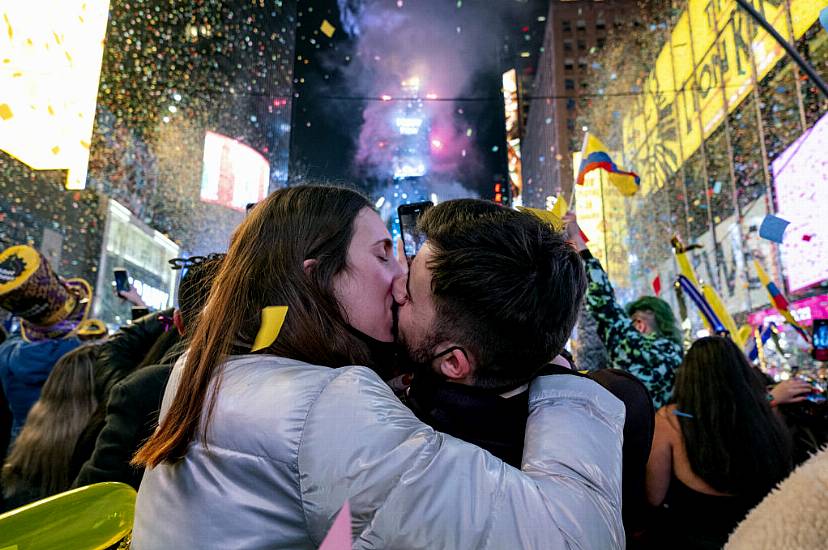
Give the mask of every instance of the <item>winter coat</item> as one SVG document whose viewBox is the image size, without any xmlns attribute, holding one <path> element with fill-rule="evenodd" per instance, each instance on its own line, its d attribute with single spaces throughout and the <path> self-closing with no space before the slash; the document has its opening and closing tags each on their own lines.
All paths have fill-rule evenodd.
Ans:
<svg viewBox="0 0 828 550">
<path fill-rule="evenodd" d="M 173 309 L 147 315 L 120 329 L 101 345 L 101 349 L 94 366 L 94 389 L 98 403 L 85 427 L 78 437 L 70 462 L 69 469 L 70 480 L 76 478 L 85 462 L 92 456 L 98 437 L 106 423 L 106 409 L 113 387 L 139 367 L 149 352 L 166 330 L 177 330 L 161 321 L 160 317 L 172 318 Z M 169 364 L 174 363 L 174 358 Z"/>
<path fill-rule="evenodd" d="M 806 549 L 825 548 L 828 537 L 828 509 L 826 505 L 828 498 L 828 447 L 811 458 L 799 467 L 761 502 L 738 526 L 729 539 L 726 550 L 755 550 Z"/>
<path fill-rule="evenodd" d="M 681 345 L 669 339 L 653 334 L 644 335 L 635 328 L 630 317 L 616 301 L 613 288 L 599 261 L 589 254 L 584 254 L 585 266 L 588 279 L 588 285 L 585 300 L 586 307 L 596 321 L 598 334 L 605 346 L 613 367 L 631 373 L 645 385 L 656 409 L 668 404 L 671 398 L 675 381 L 676 371 L 681 363 L 683 354 Z"/>
<path fill-rule="evenodd" d="M 167 330 L 176 330 L 160 320 L 159 317 L 172 318 L 174 310 L 170 309 L 164 311 L 152 313 L 136 320 L 131 324 L 121 328 L 102 344 L 94 369 L 95 383 L 95 392 L 98 403 L 103 404 L 107 402 L 110 389 L 139 366 L 150 349 L 159 337 Z"/>
<path fill-rule="evenodd" d="M 39 397 L 42 387 L 56 363 L 62 356 L 78 347 L 82 343 L 76 338 L 27 342 L 17 335 L 0 344 L 0 380 L 12 415 L 11 444 L 22 429 L 29 411 Z"/>
<path fill-rule="evenodd" d="M 172 364 L 145 367 L 133 373 L 112 388 L 106 411 L 105 425 L 99 434 L 90 458 L 84 464 L 74 482 L 74 487 L 109 481 L 122 482 L 138 489 L 143 475 L 143 468 L 134 468 L 129 462 L 141 446 L 152 434 L 157 426 L 162 398 L 172 369 Z"/>
<path fill-rule="evenodd" d="M 132 544 L 136 550 L 171 548 L 270 548 L 317 549 L 344 501 L 349 500 L 353 524 L 354 548 L 451 548 L 455 549 L 556 548 L 623 548 L 624 534 L 621 518 L 621 437 L 624 420 L 624 405 L 594 381 L 573 376 L 540 377 L 532 383 L 522 473 L 479 448 L 436 431 L 420 422 L 373 371 L 364 367 L 326 368 L 275 356 L 251 355 L 233 358 L 225 364 L 205 445 L 199 429 L 182 460 L 146 470 L 138 495 Z M 170 407 L 183 371 L 180 360 L 170 379 L 162 406 L 161 419 Z"/>
</svg>

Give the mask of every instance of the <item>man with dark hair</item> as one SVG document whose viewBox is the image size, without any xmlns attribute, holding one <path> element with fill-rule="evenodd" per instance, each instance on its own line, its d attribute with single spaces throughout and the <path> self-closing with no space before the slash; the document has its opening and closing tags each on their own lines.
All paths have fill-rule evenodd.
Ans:
<svg viewBox="0 0 828 550">
<path fill-rule="evenodd" d="M 634 533 L 644 501 L 644 473 L 653 434 L 654 414 L 647 391 L 641 383 L 626 372 L 610 369 L 584 376 L 573 371 L 570 356 L 563 348 L 575 323 L 587 283 L 581 258 L 561 233 L 531 214 L 514 211 L 486 201 L 464 199 L 442 203 L 426 212 L 418 224 L 428 240 L 411 264 L 408 279 L 394 290 L 398 309 L 398 337 L 418 367 L 401 398 L 420 419 L 437 429 L 480 446 L 517 468 L 521 467 L 526 422 L 530 413 L 528 384 L 538 376 L 562 375 L 567 379 L 576 379 L 583 397 L 602 386 L 625 403 L 623 462 L 620 455 L 612 466 L 623 467 L 624 524 Z M 579 430 L 577 415 L 569 428 L 574 437 L 592 438 L 590 430 Z M 593 441 L 610 451 L 615 441 Z M 578 408 L 562 399 L 559 406 Z M 566 440 L 548 444 L 566 446 Z"/>
<path fill-rule="evenodd" d="M 132 467 L 129 462 L 137 450 L 153 432 L 158 422 L 161 401 L 174 363 L 187 348 L 187 331 L 195 326 L 196 319 L 206 303 L 213 280 L 218 272 L 223 254 L 186 260 L 187 269 L 179 285 L 178 298 L 179 306 L 173 314 L 173 321 L 181 339 L 166 352 L 157 364 L 141 367 L 113 387 L 106 408 L 105 423 L 96 430 L 97 437 L 91 456 L 87 451 L 86 458 L 74 483 L 75 487 L 106 481 L 117 481 L 126 483 L 138 490 L 144 470 Z"/>
<path fill-rule="evenodd" d="M 413 361 L 420 366 L 404 396 L 407 403 L 420 418 L 436 428 L 481 446 L 519 468 L 523 445 L 523 430 L 528 413 L 527 400 L 529 384 L 539 373 L 562 372 L 548 365 L 560 354 L 572 330 L 586 286 L 586 279 L 580 257 L 560 234 L 538 218 L 483 201 L 467 199 L 444 202 L 424 213 L 419 226 L 428 239 L 411 264 L 409 277 L 394 290 L 398 308 L 398 336 Z"/>
<path fill-rule="evenodd" d="M 565 241 L 562 235 L 534 216 L 472 199 L 445 202 L 425 213 L 419 224 L 428 241 L 413 262 L 408 283 L 408 298 L 399 309 L 401 339 L 415 360 L 426 362 L 436 351 L 444 354 L 441 367 L 448 378 L 481 387 L 508 391 L 528 382 L 563 349 L 574 325 L 586 285 L 586 278 L 578 255 Z M 411 325 L 410 318 L 427 314 L 434 321 L 430 324 Z M 473 357 L 474 367 L 468 360 Z"/>
</svg>

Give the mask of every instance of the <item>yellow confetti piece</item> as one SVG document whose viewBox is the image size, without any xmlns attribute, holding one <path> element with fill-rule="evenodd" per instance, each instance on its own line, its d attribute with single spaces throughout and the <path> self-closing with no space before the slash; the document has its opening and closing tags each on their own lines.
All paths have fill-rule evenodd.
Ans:
<svg viewBox="0 0 828 550">
<path fill-rule="evenodd" d="M 262 311 L 262 319 L 260 328 L 256 336 L 250 352 L 255 352 L 268 347 L 273 344 L 277 338 L 283 325 L 288 310 L 288 306 L 267 306 Z"/>
<path fill-rule="evenodd" d="M 569 211 L 569 206 L 563 195 L 559 195 L 556 201 L 554 206 L 551 211 L 553 214 L 559 218 L 563 218 L 563 216 Z"/>
<path fill-rule="evenodd" d="M 552 225 L 555 230 L 559 231 L 563 230 L 564 226 L 562 219 L 550 211 L 526 207 L 517 207 L 518 211 L 529 213 L 534 215 L 543 221 Z"/>
<path fill-rule="evenodd" d="M 325 19 L 322 23 L 320 29 L 323 34 L 325 34 L 328 38 L 332 37 L 336 29 L 334 26 Z"/>
<path fill-rule="evenodd" d="M 59 154 L 60 150 L 60 147 L 58 146 L 53 146 L 55 147 L 51 148 L 51 152 L 55 155 Z"/>
<path fill-rule="evenodd" d="M 0 117 L 4 120 L 10 120 L 13 116 L 13 112 L 8 104 L 0 104 Z"/>
</svg>

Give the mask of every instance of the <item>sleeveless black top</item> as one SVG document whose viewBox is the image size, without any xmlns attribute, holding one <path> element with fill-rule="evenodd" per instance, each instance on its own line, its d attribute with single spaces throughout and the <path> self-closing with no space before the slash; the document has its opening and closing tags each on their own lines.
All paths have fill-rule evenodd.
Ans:
<svg viewBox="0 0 828 550">
<path fill-rule="evenodd" d="M 757 498 L 748 498 L 740 496 L 719 496 L 702 493 L 692 489 L 673 475 L 664 503 L 658 508 L 655 520 L 654 547 L 678 549 L 718 549 L 723 547 L 731 533 L 739 523 L 758 502 Z"/>
</svg>

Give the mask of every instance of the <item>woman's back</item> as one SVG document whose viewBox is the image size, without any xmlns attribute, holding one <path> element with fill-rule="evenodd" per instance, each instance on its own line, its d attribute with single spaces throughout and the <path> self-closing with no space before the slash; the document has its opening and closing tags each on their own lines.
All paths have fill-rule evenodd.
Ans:
<svg viewBox="0 0 828 550">
<path fill-rule="evenodd" d="M 756 503 L 756 499 L 730 495 L 718 491 L 692 470 L 675 411 L 675 404 L 660 409 L 656 417 L 656 439 L 668 439 L 671 451 L 672 473 L 663 502 L 654 512 L 651 523 L 653 527 L 652 542 L 654 547 L 689 548 L 720 548 L 727 539 L 728 535 Z"/>
<path fill-rule="evenodd" d="M 274 357 L 247 356 L 229 361 L 224 372 L 205 449 L 199 431 L 183 459 L 172 465 L 165 463 L 146 471 L 138 496 L 133 544 L 135 548 L 195 548 L 199 547 L 246 548 L 278 547 L 289 548 L 316 548 L 309 537 L 301 498 L 298 457 L 304 422 L 313 403 L 327 383 L 337 375 L 337 370 Z M 174 368 L 160 413 L 163 419 L 178 385 L 182 369 Z"/>
<path fill-rule="evenodd" d="M 790 437 L 784 425 L 771 409 L 766 399 L 764 385 L 741 351 L 730 339 L 716 336 L 697 340 L 686 355 L 679 371 L 674 396 L 675 404 L 660 409 L 656 421 L 656 430 L 647 473 L 647 498 L 653 506 L 660 506 L 659 531 L 664 538 L 660 543 L 690 548 L 715 548 L 723 545 L 729 532 L 751 507 L 760 501 L 774 485 L 788 474 L 791 464 Z"/>
</svg>

